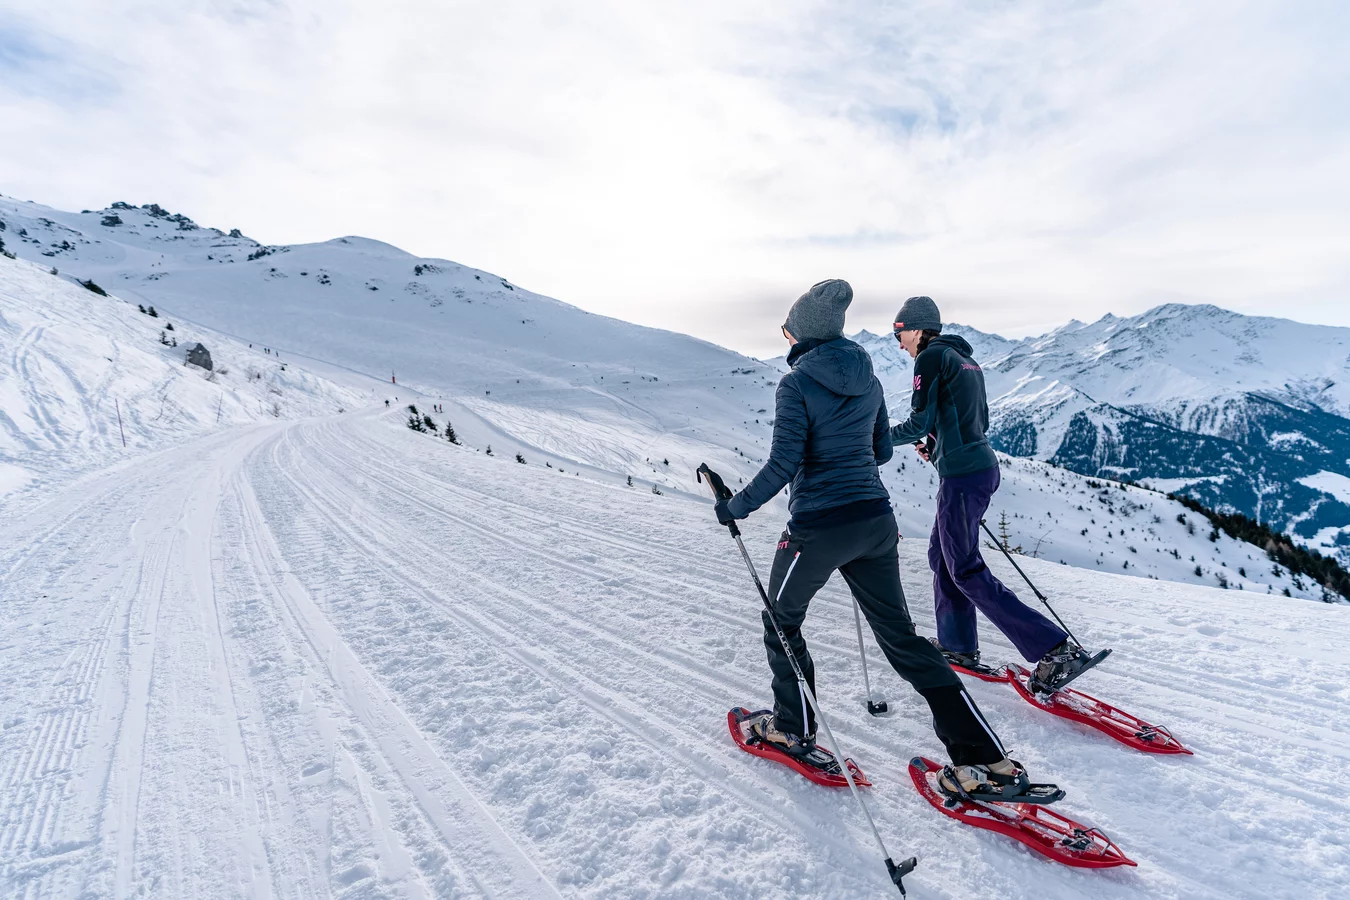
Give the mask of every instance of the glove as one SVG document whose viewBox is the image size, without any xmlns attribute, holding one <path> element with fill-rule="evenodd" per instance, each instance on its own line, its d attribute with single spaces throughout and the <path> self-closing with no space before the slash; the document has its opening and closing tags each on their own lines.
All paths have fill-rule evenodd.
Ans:
<svg viewBox="0 0 1350 900">
<path fill-rule="evenodd" d="M 720 500 L 716 502 L 714 509 L 718 522 L 722 525 L 728 525 L 735 521 L 737 517 L 732 514 L 729 510 L 729 500 Z"/>
</svg>

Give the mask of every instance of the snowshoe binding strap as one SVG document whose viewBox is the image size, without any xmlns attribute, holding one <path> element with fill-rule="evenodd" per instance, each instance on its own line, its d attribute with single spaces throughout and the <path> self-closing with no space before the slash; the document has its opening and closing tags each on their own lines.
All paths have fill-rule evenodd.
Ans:
<svg viewBox="0 0 1350 900">
<path fill-rule="evenodd" d="M 1052 784 L 1034 784 L 1030 782 L 1024 767 L 1014 760 L 1017 771 L 1011 775 L 1003 775 L 993 772 L 982 766 L 966 767 L 977 782 L 973 788 L 964 787 L 956 770 L 953 766 L 944 766 L 936 780 L 936 787 L 948 800 L 948 806 L 961 801 L 972 802 L 999 802 L 1045 804 L 1053 803 L 1063 798 L 1065 791 Z"/>
<path fill-rule="evenodd" d="M 831 753 L 817 746 L 813 738 L 800 738 L 793 734 L 778 732 L 786 741 L 774 740 L 766 736 L 766 729 L 773 721 L 773 712 L 765 712 L 748 721 L 747 738 L 749 742 L 770 746 L 817 770 L 830 775 L 842 775 L 842 770 L 836 757 Z"/>
</svg>

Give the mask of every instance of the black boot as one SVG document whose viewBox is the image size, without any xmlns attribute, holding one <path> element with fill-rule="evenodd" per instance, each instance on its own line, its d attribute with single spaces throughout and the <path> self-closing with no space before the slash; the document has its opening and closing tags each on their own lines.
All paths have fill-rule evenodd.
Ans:
<svg viewBox="0 0 1350 900">
<path fill-rule="evenodd" d="M 1035 693 L 1052 693 L 1062 688 L 1086 671 L 1104 660 L 1111 651 L 1107 649 L 1093 655 L 1070 640 L 1066 639 L 1043 656 L 1037 665 L 1029 681 L 1029 687 Z"/>
<path fill-rule="evenodd" d="M 931 643 L 938 649 L 950 664 L 973 670 L 980 670 L 980 651 L 977 649 L 971 653 L 962 653 L 946 649 L 934 638 L 930 638 Z"/>
</svg>

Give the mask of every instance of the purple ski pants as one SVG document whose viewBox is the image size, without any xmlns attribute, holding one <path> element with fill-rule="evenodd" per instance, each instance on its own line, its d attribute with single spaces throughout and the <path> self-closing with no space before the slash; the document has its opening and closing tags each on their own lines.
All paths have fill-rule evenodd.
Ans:
<svg viewBox="0 0 1350 900">
<path fill-rule="evenodd" d="M 1000 482 L 1000 469 L 996 466 L 982 471 L 940 479 L 935 522 L 930 541 L 929 560 L 934 576 L 934 599 L 939 642 L 945 650 L 970 654 L 978 648 L 976 612 L 977 608 L 1011 641 L 1027 662 L 1035 662 L 1067 637 L 1066 633 L 1038 611 L 1027 606 L 988 569 L 980 553 L 980 523 Z"/>
</svg>

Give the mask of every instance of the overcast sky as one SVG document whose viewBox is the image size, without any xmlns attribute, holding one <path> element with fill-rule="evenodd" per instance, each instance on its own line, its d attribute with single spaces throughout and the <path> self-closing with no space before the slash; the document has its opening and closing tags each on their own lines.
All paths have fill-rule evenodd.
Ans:
<svg viewBox="0 0 1350 900">
<path fill-rule="evenodd" d="M 791 300 L 816 280 L 845 277 L 857 290 L 848 329 L 884 330 L 904 296 L 931 294 L 949 319 L 1014 336 L 1176 300 L 1350 326 L 1350 2 L 897 2 L 451 2 L 0 0 L 0 192 L 70 210 L 149 201 L 272 244 L 360 234 L 492 271 L 526 287 L 601 313 L 695 334 L 758 356 L 782 351 L 777 329 Z"/>
</svg>

